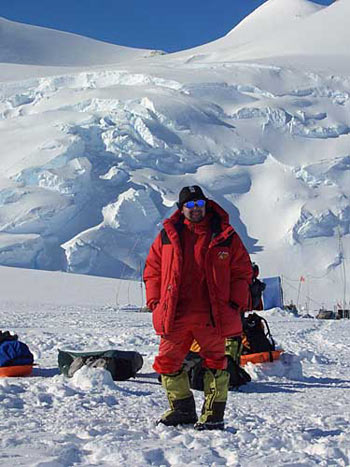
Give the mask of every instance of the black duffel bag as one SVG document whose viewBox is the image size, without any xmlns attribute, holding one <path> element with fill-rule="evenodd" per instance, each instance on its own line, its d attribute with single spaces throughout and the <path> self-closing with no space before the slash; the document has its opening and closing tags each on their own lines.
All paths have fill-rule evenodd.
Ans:
<svg viewBox="0 0 350 467">
<path fill-rule="evenodd" d="M 73 376 L 76 371 L 85 365 L 97 368 L 103 368 L 110 372 L 114 381 L 123 381 L 136 376 L 136 373 L 143 367 L 143 359 L 141 354 L 135 351 L 110 350 L 85 352 L 81 351 L 59 350 L 58 353 L 58 365 L 61 373 L 69 377 Z"/>
</svg>

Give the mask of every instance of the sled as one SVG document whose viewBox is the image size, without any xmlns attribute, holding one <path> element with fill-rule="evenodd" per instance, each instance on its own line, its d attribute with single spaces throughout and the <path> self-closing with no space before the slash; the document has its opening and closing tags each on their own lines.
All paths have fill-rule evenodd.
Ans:
<svg viewBox="0 0 350 467">
<path fill-rule="evenodd" d="M 0 377 L 21 377 L 30 376 L 32 373 L 33 365 L 19 365 L 15 366 L 12 366 L 0 367 Z"/>
<path fill-rule="evenodd" d="M 250 362 L 254 364 L 262 363 L 267 362 L 271 362 L 279 359 L 281 354 L 283 353 L 283 350 L 274 350 L 270 352 L 269 351 L 265 352 L 256 353 L 241 355 L 240 360 L 240 365 L 243 366 Z"/>
</svg>

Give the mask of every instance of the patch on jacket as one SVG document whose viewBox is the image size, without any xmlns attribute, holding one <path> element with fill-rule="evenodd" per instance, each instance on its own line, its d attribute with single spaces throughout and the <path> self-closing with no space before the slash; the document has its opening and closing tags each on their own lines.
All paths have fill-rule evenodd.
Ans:
<svg viewBox="0 0 350 467">
<path fill-rule="evenodd" d="M 229 253 L 226 251 L 219 251 L 218 254 L 218 258 L 221 260 L 225 260 L 229 257 Z"/>
</svg>

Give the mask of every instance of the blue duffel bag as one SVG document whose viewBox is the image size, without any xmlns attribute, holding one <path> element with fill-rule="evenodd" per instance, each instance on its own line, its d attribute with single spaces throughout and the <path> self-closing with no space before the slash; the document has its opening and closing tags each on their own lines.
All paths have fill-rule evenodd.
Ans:
<svg viewBox="0 0 350 467">
<path fill-rule="evenodd" d="M 0 332 L 0 367 L 16 366 L 27 365 L 32 365 L 34 359 L 33 355 L 26 344 L 18 340 L 18 338 L 16 335 L 12 335 L 8 332 Z"/>
</svg>

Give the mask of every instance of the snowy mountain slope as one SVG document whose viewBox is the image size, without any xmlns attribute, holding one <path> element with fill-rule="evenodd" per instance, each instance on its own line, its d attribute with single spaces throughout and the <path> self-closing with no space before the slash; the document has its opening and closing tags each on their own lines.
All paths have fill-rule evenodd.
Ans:
<svg viewBox="0 0 350 467">
<path fill-rule="evenodd" d="M 238 47 L 252 46 L 261 40 L 266 40 L 266 38 L 274 36 L 291 28 L 298 28 L 300 22 L 308 16 L 316 13 L 325 7 L 306 0 L 271 0 L 264 3 L 252 13 L 244 19 L 232 30 L 224 37 L 215 42 L 215 49 L 232 46 L 236 49 Z"/>
<path fill-rule="evenodd" d="M 72 465 L 129 466 L 213 466 L 218 465 L 244 467 L 274 465 L 328 465 L 344 467 L 350 464 L 350 413 L 348 409 L 350 370 L 348 361 L 349 337 L 349 320 L 332 321 L 299 318 L 280 310 L 264 312 L 277 343 L 288 354 L 279 362 L 247 366 L 253 380 L 239 391 L 229 392 L 226 413 L 226 430 L 222 432 L 196 432 L 190 428 L 168 428 L 153 423 L 167 407 L 165 393 L 152 369 L 153 359 L 157 352 L 158 340 L 152 327 L 150 314 L 122 310 L 114 301 L 115 294 L 119 294 L 121 304 L 139 305 L 139 292 L 126 281 L 42 271 L 32 271 L 0 267 L 0 315 L 1 329 L 17 333 L 33 352 L 37 364 L 31 378 L 0 378 L 0 462 L 1 466 L 68 466 Z M 57 373 L 57 350 L 65 348 L 78 350 L 104 349 L 137 350 L 143 354 L 144 366 L 135 378 L 122 382 L 113 382 L 108 373 L 101 369 L 81 368 L 71 380 Z M 201 410 L 204 394 L 194 390 L 197 412 Z"/>
<path fill-rule="evenodd" d="M 338 0 L 328 7 L 317 5 L 307 0 L 268 0 L 224 37 L 213 42 L 190 50 L 177 53 L 180 59 L 203 62 L 232 61 L 251 61 L 286 66 L 294 66 L 305 69 L 314 70 L 326 70 L 331 73 L 335 68 L 349 73 L 349 50 L 348 46 L 350 35 L 347 20 L 350 14 L 350 3 L 346 0 Z"/>
<path fill-rule="evenodd" d="M 286 299 L 296 299 L 300 275 L 308 278 L 308 293 L 319 307 L 323 303 L 329 305 L 344 298 L 343 264 L 347 264 L 350 246 L 349 165 L 350 122 L 349 118 L 350 74 L 305 71 L 303 58 L 299 56 L 299 66 L 293 68 L 264 63 L 236 63 L 226 60 L 226 52 L 218 50 L 215 64 L 190 58 L 193 51 L 110 66 L 69 71 L 53 76 L 50 67 L 47 76 L 34 76 L 30 79 L 0 83 L 1 190 L 0 195 L 0 264 L 43 269 L 61 269 L 73 272 L 125 278 L 139 278 L 147 251 L 164 218 L 172 212 L 179 190 L 183 185 L 197 183 L 229 212 L 233 224 L 265 276 L 281 274 L 291 283 Z M 286 31 L 294 25 L 309 20 L 318 22 L 319 15 L 330 13 L 331 18 L 345 14 L 347 6 L 341 0 L 323 10 L 306 1 L 284 0 L 288 6 L 283 22 Z M 236 28 L 242 44 L 251 42 L 253 24 L 262 31 L 269 29 L 264 10 Z M 277 8 L 275 0 L 271 0 L 263 6 L 268 10 Z M 307 292 L 303 287 L 299 300 L 304 303 Z M 223 40 L 229 41 L 235 37 L 235 30 Z M 282 40 L 281 32 L 276 31 L 275 42 Z"/>
<path fill-rule="evenodd" d="M 150 50 L 136 49 L 114 45 L 73 34 L 42 27 L 35 26 L 14 22 L 0 17 L 0 62 L 5 63 L 34 65 L 39 66 L 87 66 L 116 63 L 149 56 L 155 52 Z"/>
</svg>

